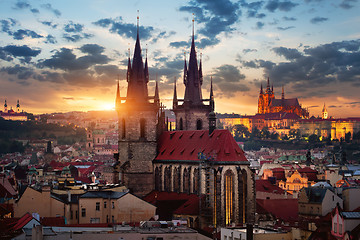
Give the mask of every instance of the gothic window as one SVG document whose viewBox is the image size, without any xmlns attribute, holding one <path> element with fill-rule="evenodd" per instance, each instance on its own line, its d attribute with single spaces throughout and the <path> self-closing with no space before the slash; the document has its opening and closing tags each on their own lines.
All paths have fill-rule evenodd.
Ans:
<svg viewBox="0 0 360 240">
<path fill-rule="evenodd" d="M 198 169 L 194 169 L 193 180 L 193 192 L 194 194 L 198 194 L 199 188 L 199 173 Z"/>
<path fill-rule="evenodd" d="M 171 167 L 166 167 L 164 171 L 164 191 L 169 192 L 171 191 Z"/>
<path fill-rule="evenodd" d="M 183 130 L 183 120 L 184 119 L 180 118 L 179 123 L 179 130 Z"/>
<path fill-rule="evenodd" d="M 240 222 L 245 223 L 246 223 L 246 219 L 247 215 L 246 216 L 247 202 L 247 174 L 245 170 L 238 172 L 238 182 L 239 208 L 240 218 Z"/>
<path fill-rule="evenodd" d="M 202 126 L 203 128 L 202 124 L 202 120 L 200 119 L 198 119 L 196 123 L 196 127 L 198 127 L 195 129 L 200 130 L 202 130 Z"/>
<path fill-rule="evenodd" d="M 143 119 L 140 119 L 140 138 L 144 139 L 145 138 L 146 124 L 145 119 L 141 118 Z"/>
<path fill-rule="evenodd" d="M 161 170 L 157 167 L 156 166 L 155 173 L 155 190 L 160 191 L 161 191 Z"/>
<path fill-rule="evenodd" d="M 180 167 L 178 167 L 174 169 L 174 192 L 180 192 Z"/>
<path fill-rule="evenodd" d="M 122 122 L 122 139 L 124 139 L 126 135 L 126 131 L 125 120 L 123 117 Z"/>
<path fill-rule="evenodd" d="M 185 193 L 189 193 L 190 177 L 190 173 L 188 169 L 186 168 L 184 169 L 183 178 L 183 192 Z"/>
<path fill-rule="evenodd" d="M 231 170 L 227 170 L 225 174 L 225 222 L 227 226 L 233 222 L 234 222 L 234 187 L 234 175 L 232 171 Z"/>
</svg>

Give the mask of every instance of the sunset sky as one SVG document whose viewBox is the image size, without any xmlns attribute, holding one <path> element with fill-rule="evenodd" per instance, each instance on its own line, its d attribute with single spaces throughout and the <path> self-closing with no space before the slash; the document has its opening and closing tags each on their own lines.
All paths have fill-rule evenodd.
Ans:
<svg viewBox="0 0 360 240">
<path fill-rule="evenodd" d="M 125 75 L 129 48 L 132 56 L 135 46 L 137 14 L 139 9 L 141 45 L 144 57 L 147 49 L 150 72 L 149 92 L 153 95 L 156 76 L 159 82 L 160 96 L 166 106 L 171 108 L 173 83 L 177 79 L 178 97 L 182 99 L 184 90 L 182 80 L 185 50 L 187 61 L 189 57 L 193 12 L 195 16 L 195 34 L 198 58 L 202 52 L 204 79 L 202 90 L 204 98 L 208 98 L 210 79 L 213 75 L 216 111 L 222 113 L 256 114 L 258 95 L 261 83 L 265 84 L 268 76 L 274 87 L 276 97 L 281 98 L 281 85 L 285 87 L 285 98 L 298 98 L 303 107 L 309 107 L 310 115 L 319 116 L 325 102 L 331 117 L 360 117 L 360 4 L 358 0 L 276 0 L 256 1 L 202 0 L 180 1 L 165 0 L 143 1 L 104 0 L 98 1 L 83 0 L 33 1 L 0 0 L 0 101 L 3 106 L 4 100 L 14 108 L 18 99 L 25 112 L 42 113 L 111 109 L 114 105 L 117 79 L 119 75 L 122 96 L 126 95 Z"/>
</svg>

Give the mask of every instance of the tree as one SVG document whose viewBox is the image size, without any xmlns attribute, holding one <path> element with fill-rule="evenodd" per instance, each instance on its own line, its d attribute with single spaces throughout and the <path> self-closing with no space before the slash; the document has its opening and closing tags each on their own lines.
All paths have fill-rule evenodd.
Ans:
<svg viewBox="0 0 360 240">
<path fill-rule="evenodd" d="M 291 129 L 289 132 L 289 137 L 295 139 L 299 139 L 300 137 L 300 131 L 297 129 Z"/>
<path fill-rule="evenodd" d="M 279 140 L 279 134 L 276 132 L 272 132 L 270 136 L 271 139 L 275 140 Z"/>
<path fill-rule="evenodd" d="M 255 126 L 252 130 L 250 137 L 252 139 L 256 138 L 260 138 L 261 137 L 259 129 L 256 127 Z"/>
<path fill-rule="evenodd" d="M 319 136 L 315 135 L 317 134 L 313 134 L 308 137 L 308 142 L 313 144 L 314 143 L 320 142 L 319 141 Z"/>
<path fill-rule="evenodd" d="M 247 127 L 241 124 L 239 125 L 235 125 L 233 129 L 234 138 L 237 139 L 241 139 L 248 138 L 250 135 L 250 133 Z"/>
<path fill-rule="evenodd" d="M 268 129 L 268 127 L 264 127 L 261 131 L 261 137 L 262 139 L 266 139 L 270 138 L 270 133 Z"/>
<path fill-rule="evenodd" d="M 351 141 L 351 132 L 349 132 L 345 134 L 345 142 L 348 143 Z"/>
</svg>

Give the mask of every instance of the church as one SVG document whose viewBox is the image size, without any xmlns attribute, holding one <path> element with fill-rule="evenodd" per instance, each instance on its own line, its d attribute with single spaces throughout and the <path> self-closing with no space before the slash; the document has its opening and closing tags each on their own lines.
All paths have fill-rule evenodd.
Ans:
<svg viewBox="0 0 360 240">
<path fill-rule="evenodd" d="M 184 99 L 177 98 L 176 81 L 174 85 L 173 108 L 176 118 L 176 131 L 169 131 L 166 125 L 164 110 L 160 100 L 158 85 L 156 82 L 154 95 L 149 95 L 148 90 L 149 75 L 147 55 L 144 62 L 142 58 L 138 26 L 134 53 L 132 63 L 129 55 L 126 81 L 127 79 L 127 92 L 126 97 L 121 97 L 118 82 L 116 97 L 116 109 L 118 116 L 119 142 L 118 152 L 115 156 L 117 161 L 114 168 L 114 178 L 126 186 L 135 194 L 141 198 L 152 191 L 194 194 L 201 195 L 199 221 L 202 226 L 222 226 L 237 224 L 253 223 L 255 216 L 255 185 L 254 174 L 250 168 L 250 164 L 246 158 L 243 151 L 237 144 L 228 130 L 216 129 L 216 116 L 214 112 L 215 103 L 213 94 L 212 81 L 208 100 L 203 98 L 201 89 L 203 82 L 202 63 L 197 61 L 193 29 L 189 62 L 185 58 L 183 82 L 185 86 Z"/>
<path fill-rule="evenodd" d="M 258 102 L 258 114 L 273 113 L 277 113 L 281 112 L 286 113 L 294 113 L 298 115 L 300 117 L 305 119 L 309 118 L 309 113 L 306 109 L 301 107 L 297 98 L 285 99 L 284 86 L 282 89 L 282 95 L 281 99 L 276 99 L 274 94 L 273 85 L 270 89 L 270 82 L 269 77 L 267 81 L 267 86 L 265 91 L 263 91 L 263 86 L 261 85 L 259 97 Z"/>
</svg>

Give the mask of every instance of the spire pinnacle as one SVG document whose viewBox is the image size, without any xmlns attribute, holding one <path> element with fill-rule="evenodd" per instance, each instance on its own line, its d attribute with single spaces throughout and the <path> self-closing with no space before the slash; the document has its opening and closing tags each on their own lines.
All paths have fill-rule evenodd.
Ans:
<svg viewBox="0 0 360 240">
<path fill-rule="evenodd" d="M 212 111 L 214 111 L 215 105 L 214 101 L 213 88 L 213 84 L 212 77 L 211 75 L 211 79 L 210 92 L 210 104 Z"/>
<path fill-rule="evenodd" d="M 119 82 L 120 78 L 119 80 L 120 77 L 118 73 L 117 88 L 117 90 L 115 104 L 115 110 L 119 110 L 121 102 L 120 93 Z"/>
<path fill-rule="evenodd" d="M 155 83 L 156 81 L 155 90 L 154 99 L 154 103 L 159 104 L 160 102 L 159 93 L 158 84 L 157 75 L 156 73 L 156 78 Z"/>
<path fill-rule="evenodd" d="M 261 82 L 260 94 L 263 94 L 263 86 Z"/>
<path fill-rule="evenodd" d="M 195 19 L 195 15 L 193 12 L 192 16 L 193 14 L 192 25 L 192 37 L 194 40 L 194 25 Z"/>
<path fill-rule="evenodd" d="M 285 99 L 284 94 L 284 84 L 282 87 L 282 99 Z"/>
<path fill-rule="evenodd" d="M 270 83 L 269 78 L 268 76 L 267 82 L 267 86 L 266 93 L 269 93 L 270 91 Z"/>
<path fill-rule="evenodd" d="M 174 86 L 173 101 L 173 109 L 175 109 L 178 105 L 177 93 L 176 84 L 176 77 L 174 77 Z"/>
<path fill-rule="evenodd" d="M 137 35 L 139 35 L 139 10 L 137 10 Z"/>
</svg>

